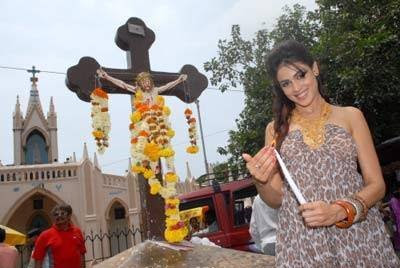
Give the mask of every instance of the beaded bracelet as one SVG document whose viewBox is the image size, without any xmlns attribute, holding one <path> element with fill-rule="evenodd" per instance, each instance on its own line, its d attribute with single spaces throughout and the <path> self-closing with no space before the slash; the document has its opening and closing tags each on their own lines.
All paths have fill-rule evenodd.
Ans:
<svg viewBox="0 0 400 268">
<path fill-rule="evenodd" d="M 363 212 L 360 218 L 360 220 L 365 220 L 367 216 L 368 212 L 368 207 L 364 199 L 360 196 L 356 194 L 352 196 L 354 197 L 353 198 L 361 203 L 363 207 Z"/>
<path fill-rule="evenodd" d="M 339 228 L 347 228 L 351 226 L 353 224 L 355 215 L 353 210 L 352 208 L 353 206 L 349 202 L 341 200 L 337 200 L 333 202 L 333 203 L 338 205 L 345 209 L 347 216 L 347 218 L 345 219 L 335 223 L 335 225 Z"/>
</svg>

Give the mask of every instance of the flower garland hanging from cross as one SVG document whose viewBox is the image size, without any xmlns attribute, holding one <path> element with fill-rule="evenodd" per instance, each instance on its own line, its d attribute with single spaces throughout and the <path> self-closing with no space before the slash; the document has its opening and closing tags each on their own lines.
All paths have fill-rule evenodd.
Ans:
<svg viewBox="0 0 400 268">
<path fill-rule="evenodd" d="M 180 75 L 179 78 L 160 87 L 155 87 L 152 79 L 149 73 L 145 72 L 140 73 L 136 79 L 136 86 L 133 86 L 111 76 L 100 68 L 97 73 L 100 78 L 106 79 L 119 87 L 136 94 L 133 101 L 134 111 L 131 115 L 129 129 L 131 133 L 131 143 L 132 171 L 137 174 L 142 174 L 149 184 L 151 195 L 160 194 L 165 201 L 166 228 L 164 232 L 165 239 L 169 242 L 181 242 L 188 233 L 188 230 L 181 218 L 179 212 L 179 199 L 177 198 L 176 183 L 180 180 L 175 172 L 174 159 L 174 152 L 170 140 L 175 134 L 169 122 L 170 109 L 165 104 L 165 100 L 159 94 L 169 89 L 186 80 L 187 75 Z M 191 153 L 196 153 L 198 149 L 195 141 L 197 137 L 195 127 L 196 120 L 190 115 L 188 119 L 191 146 L 191 150 L 186 150 Z M 162 184 L 155 176 L 159 171 L 159 160 L 164 159 L 167 169 L 164 175 Z"/>
</svg>

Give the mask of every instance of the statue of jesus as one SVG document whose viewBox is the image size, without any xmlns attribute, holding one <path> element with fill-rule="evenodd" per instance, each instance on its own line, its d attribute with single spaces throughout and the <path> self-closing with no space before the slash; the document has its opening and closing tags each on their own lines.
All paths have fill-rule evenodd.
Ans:
<svg viewBox="0 0 400 268">
<path fill-rule="evenodd" d="M 159 87 L 155 87 L 153 80 L 148 72 L 142 72 L 137 75 L 136 81 L 136 85 L 131 85 L 123 81 L 113 77 L 108 74 L 100 67 L 97 71 L 98 76 L 103 79 L 105 79 L 109 81 L 115 85 L 130 92 L 135 93 L 138 89 L 142 89 L 144 99 L 147 104 L 154 104 L 157 96 L 163 92 L 168 90 L 174 87 L 187 79 L 187 74 L 182 74 L 175 80 L 164 85 Z"/>
</svg>

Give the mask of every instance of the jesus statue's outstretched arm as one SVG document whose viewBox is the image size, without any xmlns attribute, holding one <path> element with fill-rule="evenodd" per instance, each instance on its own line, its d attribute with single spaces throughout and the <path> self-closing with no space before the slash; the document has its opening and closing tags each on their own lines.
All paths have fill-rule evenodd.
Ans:
<svg viewBox="0 0 400 268">
<path fill-rule="evenodd" d="M 97 73 L 100 78 L 105 79 L 109 81 L 115 85 L 123 89 L 124 89 L 133 93 L 136 93 L 137 87 L 124 82 L 124 81 L 118 79 L 113 77 L 108 74 L 102 69 L 101 68 L 97 70 Z"/>
<path fill-rule="evenodd" d="M 162 86 L 155 88 L 159 94 L 174 87 L 175 86 L 184 81 L 187 79 L 187 75 L 185 74 L 181 74 L 177 79 L 166 84 Z"/>
</svg>

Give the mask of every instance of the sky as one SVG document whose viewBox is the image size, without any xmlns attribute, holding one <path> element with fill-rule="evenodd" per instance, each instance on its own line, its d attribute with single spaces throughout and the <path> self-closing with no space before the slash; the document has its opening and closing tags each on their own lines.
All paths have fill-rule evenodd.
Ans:
<svg viewBox="0 0 400 268">
<path fill-rule="evenodd" d="M 251 39 L 257 31 L 266 27 L 271 29 L 277 17 L 282 14 L 283 5 L 292 6 L 297 3 L 306 6 L 309 11 L 317 8 L 314 0 L 219 0 L 205 0 L 201 1 L 187 0 L 169 1 L 165 0 L 151 1 L 121 0 L 106 1 L 84 0 L 57 1 L 43 0 L 30 1 L 14 0 L 1 0 L 0 5 L 0 34 L 1 38 L 0 53 L 0 66 L 23 68 L 30 68 L 34 65 L 39 70 L 65 73 L 68 68 L 77 64 L 81 57 L 88 56 L 95 58 L 101 65 L 111 68 L 126 68 L 126 53 L 117 47 L 114 41 L 117 28 L 125 23 L 131 17 L 138 17 L 155 32 L 156 38 L 149 52 L 152 71 L 178 72 L 183 65 L 190 63 L 209 78 L 211 73 L 206 73 L 203 68 L 204 63 L 217 55 L 218 39 L 229 39 L 232 24 L 240 24 L 243 36 Z M 77 96 L 65 86 L 65 75 L 42 72 L 38 76 L 38 88 L 43 110 L 46 116 L 49 107 L 50 97 L 53 96 L 58 122 L 58 141 L 59 161 L 63 162 L 75 152 L 77 159 L 81 159 L 85 141 L 91 158 L 96 150 L 91 134 L 90 104 L 79 100 Z M 199 104 L 204 136 L 206 157 L 209 163 L 223 162 L 227 157 L 217 154 L 217 148 L 226 146 L 229 138 L 228 131 L 237 129 L 235 121 L 244 107 L 244 93 L 239 91 L 228 91 L 223 93 L 214 89 L 206 89 L 199 98 Z M 12 114 L 15 108 L 16 99 L 19 95 L 22 110 L 25 116 L 31 84 L 30 74 L 25 71 L 12 70 L 0 68 L 0 159 L 4 165 L 13 163 L 13 147 Z M 110 95 L 109 107 L 112 127 L 110 134 L 110 148 L 102 155 L 98 155 L 98 161 L 104 173 L 124 175 L 128 167 L 130 140 L 128 128 L 130 112 L 130 98 L 126 95 L 114 95 Z M 170 120 L 177 135 L 171 141 L 176 152 L 175 159 L 176 170 L 182 181 L 186 176 L 186 163 L 190 164 L 191 175 L 197 177 L 205 173 L 205 166 L 202 148 L 196 155 L 189 155 L 184 151 L 189 142 L 186 122 L 183 112 L 188 107 L 192 109 L 196 118 L 199 118 L 195 104 L 186 105 L 175 97 L 166 97 L 166 103 L 172 110 Z"/>
</svg>

